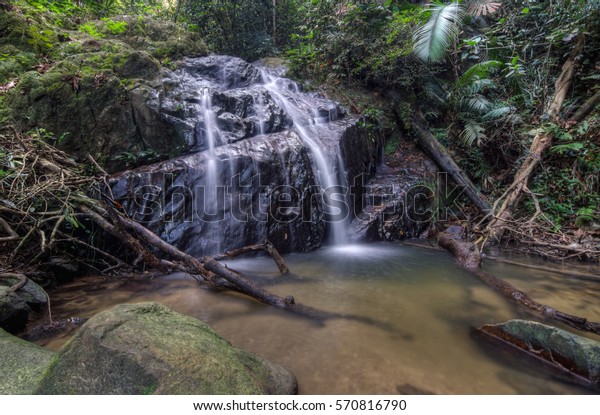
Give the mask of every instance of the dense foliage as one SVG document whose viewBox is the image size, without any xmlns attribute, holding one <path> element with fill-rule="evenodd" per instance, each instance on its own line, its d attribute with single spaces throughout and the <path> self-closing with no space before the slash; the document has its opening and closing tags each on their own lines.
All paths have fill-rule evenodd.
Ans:
<svg viewBox="0 0 600 415">
<path fill-rule="evenodd" d="M 212 51 L 240 56 L 250 60 L 281 53 L 288 57 L 293 75 L 317 85 L 326 84 L 355 111 L 365 114 L 365 126 L 382 134 L 409 128 L 409 116 L 416 106 L 423 112 L 441 142 L 447 146 L 471 179 L 493 199 L 504 191 L 527 152 L 532 138 L 539 131 L 551 132 L 556 141 L 533 180 L 531 190 L 537 194 L 541 207 L 557 229 L 566 224 L 573 226 L 596 226 L 599 221 L 600 119 L 596 111 L 576 126 L 566 120 L 598 90 L 598 59 L 600 55 L 600 0 L 471 0 L 436 3 L 425 7 L 421 2 L 393 0 L 18 0 L 12 2 L 0 1 L 0 7 L 6 10 L 19 6 L 22 13 L 29 13 L 31 24 L 20 37 L 3 36 L 0 58 L 0 85 L 6 87 L 19 73 L 55 58 L 57 38 L 56 28 L 80 31 L 98 39 L 132 29 L 115 15 L 125 14 L 175 20 L 183 27 L 202 36 Z M 578 61 L 576 80 L 563 108 L 561 122 L 550 122 L 545 113 L 563 63 L 583 35 L 586 46 Z M 525 208 L 531 211 L 536 207 L 526 203 Z"/>
</svg>

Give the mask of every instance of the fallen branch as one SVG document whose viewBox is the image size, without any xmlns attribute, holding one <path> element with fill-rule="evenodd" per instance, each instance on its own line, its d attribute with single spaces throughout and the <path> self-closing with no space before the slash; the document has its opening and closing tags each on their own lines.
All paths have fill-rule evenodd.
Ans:
<svg viewBox="0 0 600 415">
<path fill-rule="evenodd" d="M 474 243 L 461 240 L 455 235 L 446 231 L 438 234 L 437 237 L 440 244 L 454 254 L 460 266 L 474 275 L 504 297 L 520 305 L 541 315 L 545 318 L 556 320 L 566 324 L 576 329 L 600 335 L 600 323 L 590 322 L 585 318 L 569 314 L 538 302 L 534 300 L 525 293 L 509 283 L 491 274 L 480 269 L 480 259 L 479 251 Z"/>
<path fill-rule="evenodd" d="M 535 136 L 525 159 L 518 170 L 512 183 L 504 194 L 494 202 L 492 210 L 489 215 L 492 219 L 488 224 L 484 232 L 486 236 L 480 240 L 484 241 L 491 240 L 500 241 L 505 233 L 507 225 L 513 218 L 513 212 L 521 200 L 523 193 L 527 193 L 529 179 L 540 162 L 545 151 L 552 146 L 553 138 L 551 132 L 541 132 Z M 558 122 L 558 116 L 567 93 L 573 83 L 578 63 L 578 58 L 584 48 L 584 37 L 582 33 L 578 38 L 576 45 L 562 67 L 562 71 L 555 84 L 555 93 L 548 107 L 547 116 L 554 122 Z M 496 210 L 499 204 L 500 208 Z"/>
<path fill-rule="evenodd" d="M 237 249 L 228 251 L 222 254 L 212 257 L 216 260 L 232 259 L 238 256 L 246 253 L 263 251 L 270 255 L 279 268 L 280 273 L 284 274 L 289 273 L 289 270 L 283 259 L 279 253 L 273 245 L 269 240 L 265 240 L 263 243 L 259 244 L 252 245 Z"/>
</svg>

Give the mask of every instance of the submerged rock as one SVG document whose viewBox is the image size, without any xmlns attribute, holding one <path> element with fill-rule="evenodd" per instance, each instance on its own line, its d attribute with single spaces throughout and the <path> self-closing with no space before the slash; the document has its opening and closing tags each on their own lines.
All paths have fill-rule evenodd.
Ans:
<svg viewBox="0 0 600 415">
<path fill-rule="evenodd" d="M 0 328 L 0 350 L 2 350 L 2 356 L 0 359 L 0 395 L 11 394 L 25 394 L 30 395 L 36 390 L 40 378 L 51 363 L 55 355 L 52 351 L 40 347 L 11 335 Z"/>
<path fill-rule="evenodd" d="M 499 324 L 485 325 L 479 328 L 479 332 L 491 337 L 551 366 L 574 377 L 579 382 L 596 388 L 600 386 L 600 342 L 595 341 L 557 328 L 536 322 L 516 319 Z"/>
<path fill-rule="evenodd" d="M 12 333 L 20 332 L 26 325 L 31 309 L 21 297 L 15 293 L 8 287 L 0 286 L 0 327 Z"/>
<path fill-rule="evenodd" d="M 90 319 L 59 352 L 57 358 L 44 376 L 37 393 L 46 394 L 291 394 L 298 392 L 296 378 L 288 369 L 255 355 L 235 348 L 201 321 L 181 315 L 158 303 L 141 303 L 136 305 L 124 304 L 103 312 Z"/>
</svg>

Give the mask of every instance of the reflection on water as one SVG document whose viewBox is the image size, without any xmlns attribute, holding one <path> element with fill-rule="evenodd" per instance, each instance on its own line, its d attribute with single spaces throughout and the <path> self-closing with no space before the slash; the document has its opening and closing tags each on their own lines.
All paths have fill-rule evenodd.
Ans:
<svg viewBox="0 0 600 415">
<path fill-rule="evenodd" d="M 309 254 L 290 254 L 285 258 L 293 274 L 280 277 L 271 259 L 262 257 L 229 261 L 227 266 L 247 273 L 266 288 L 282 296 L 293 295 L 297 302 L 331 312 L 356 315 L 381 323 L 371 324 L 349 319 L 312 320 L 257 303 L 237 294 L 214 292 L 181 275 L 149 281 L 107 281 L 96 278 L 81 279 L 62 287 L 52 298 L 54 314 L 62 318 L 74 316 L 90 317 L 99 311 L 123 302 L 159 301 L 177 311 L 203 320 L 236 346 L 259 354 L 290 368 L 298 378 L 302 394 L 395 394 L 399 393 L 486 394 L 532 393 L 537 394 L 586 393 L 583 389 L 554 379 L 538 370 L 524 369 L 521 364 L 512 365 L 482 349 L 469 335 L 471 328 L 486 323 L 496 323 L 524 315 L 472 276 L 458 269 L 450 256 L 444 253 L 394 244 L 326 248 Z M 502 264 L 493 264 L 487 269 L 506 278 L 537 300 L 566 311 L 600 320 L 600 304 L 596 299 L 598 283 L 564 281 L 564 277 Z M 47 346 L 57 350 L 66 339 L 56 338 L 48 341 Z"/>
</svg>

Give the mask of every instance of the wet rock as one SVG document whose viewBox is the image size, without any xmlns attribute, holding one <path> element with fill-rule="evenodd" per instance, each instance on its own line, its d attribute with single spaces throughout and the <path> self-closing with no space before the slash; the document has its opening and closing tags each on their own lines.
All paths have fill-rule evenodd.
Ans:
<svg viewBox="0 0 600 415">
<path fill-rule="evenodd" d="M 17 295 L 22 298 L 31 309 L 38 311 L 47 304 L 47 297 L 45 291 L 37 284 L 28 278 L 26 284 L 18 290 L 16 292 Z M 0 285 L 3 286 L 10 287 L 18 283 L 19 279 L 16 277 L 5 277 L 0 279 Z"/>
<path fill-rule="evenodd" d="M 124 304 L 103 312 L 90 319 L 60 351 L 42 380 L 36 393 L 50 394 L 285 394 L 297 393 L 297 384 L 294 376 L 289 370 L 255 355 L 232 347 L 230 343 L 220 337 L 207 325 L 196 319 L 178 314 L 158 303 L 142 303 L 133 305 Z"/>
<path fill-rule="evenodd" d="M 31 309 L 22 298 L 5 286 L 0 286 L 0 327 L 12 333 L 16 333 L 22 330 L 26 325 Z"/>
<path fill-rule="evenodd" d="M 226 89 L 245 87 L 257 83 L 261 81 L 261 73 L 256 67 L 241 59 L 228 56 L 216 55 L 212 55 L 204 58 L 189 58 L 185 60 L 185 70 L 195 76 L 208 79 Z"/>
<path fill-rule="evenodd" d="M 506 344 L 536 360 L 540 361 L 560 371 L 570 375 L 579 382 L 598 388 L 600 384 L 600 342 L 595 341 L 557 328 L 536 322 L 523 320 L 510 320 L 504 323 L 485 325 L 479 328 L 478 332 L 490 337 L 501 343 Z"/>
<path fill-rule="evenodd" d="M 0 360 L 0 395 L 5 395 L 24 394 L 29 395 L 33 394 L 42 375 L 50 365 L 55 355 L 52 351 L 42 348 L 32 343 L 27 342 L 9 334 L 0 328 L 0 350 L 2 350 L 2 357 Z"/>
<path fill-rule="evenodd" d="M 301 93 L 297 84 L 288 79 L 263 77 L 259 70 L 237 58 L 222 56 L 211 56 L 197 59 L 187 59 L 183 68 L 167 74 L 163 80 L 164 88 L 157 97 L 162 106 L 163 118 L 187 137 L 193 137 L 194 148 L 200 152 L 128 172 L 115 178 L 113 192 L 132 217 L 145 223 L 165 240 L 193 255 L 212 254 L 253 244 L 268 237 L 281 252 L 313 250 L 326 241 L 328 229 L 320 186 L 322 181 L 314 152 L 318 148 L 334 182 L 340 185 L 349 203 L 344 220 L 348 220 L 355 215 L 355 203 L 349 194 L 352 190 L 360 194 L 364 182 L 354 178 L 374 170 L 374 144 L 363 135 L 354 118 L 347 116 L 337 104 L 318 95 Z M 211 178 L 218 177 L 217 190 L 206 189 Z M 309 138 L 301 138 L 302 131 L 310 131 Z"/>
<path fill-rule="evenodd" d="M 387 240 L 398 240 L 408 238 L 419 237 L 428 227 L 433 215 L 435 191 L 434 187 L 423 184 L 427 181 L 434 182 L 436 174 L 435 166 L 431 165 L 427 168 L 416 166 L 407 159 L 403 167 L 397 166 L 381 165 L 377 166 L 377 172 L 370 179 L 366 176 L 361 179 L 364 180 L 363 191 L 357 198 L 358 204 L 355 209 L 360 212 L 350 224 L 349 231 L 350 239 L 354 242 L 365 242 Z M 423 169 L 424 177 L 413 172 L 413 168 Z M 418 150 L 413 149 L 414 153 L 418 154 Z M 419 158 L 418 165 L 423 162 Z"/>
</svg>

